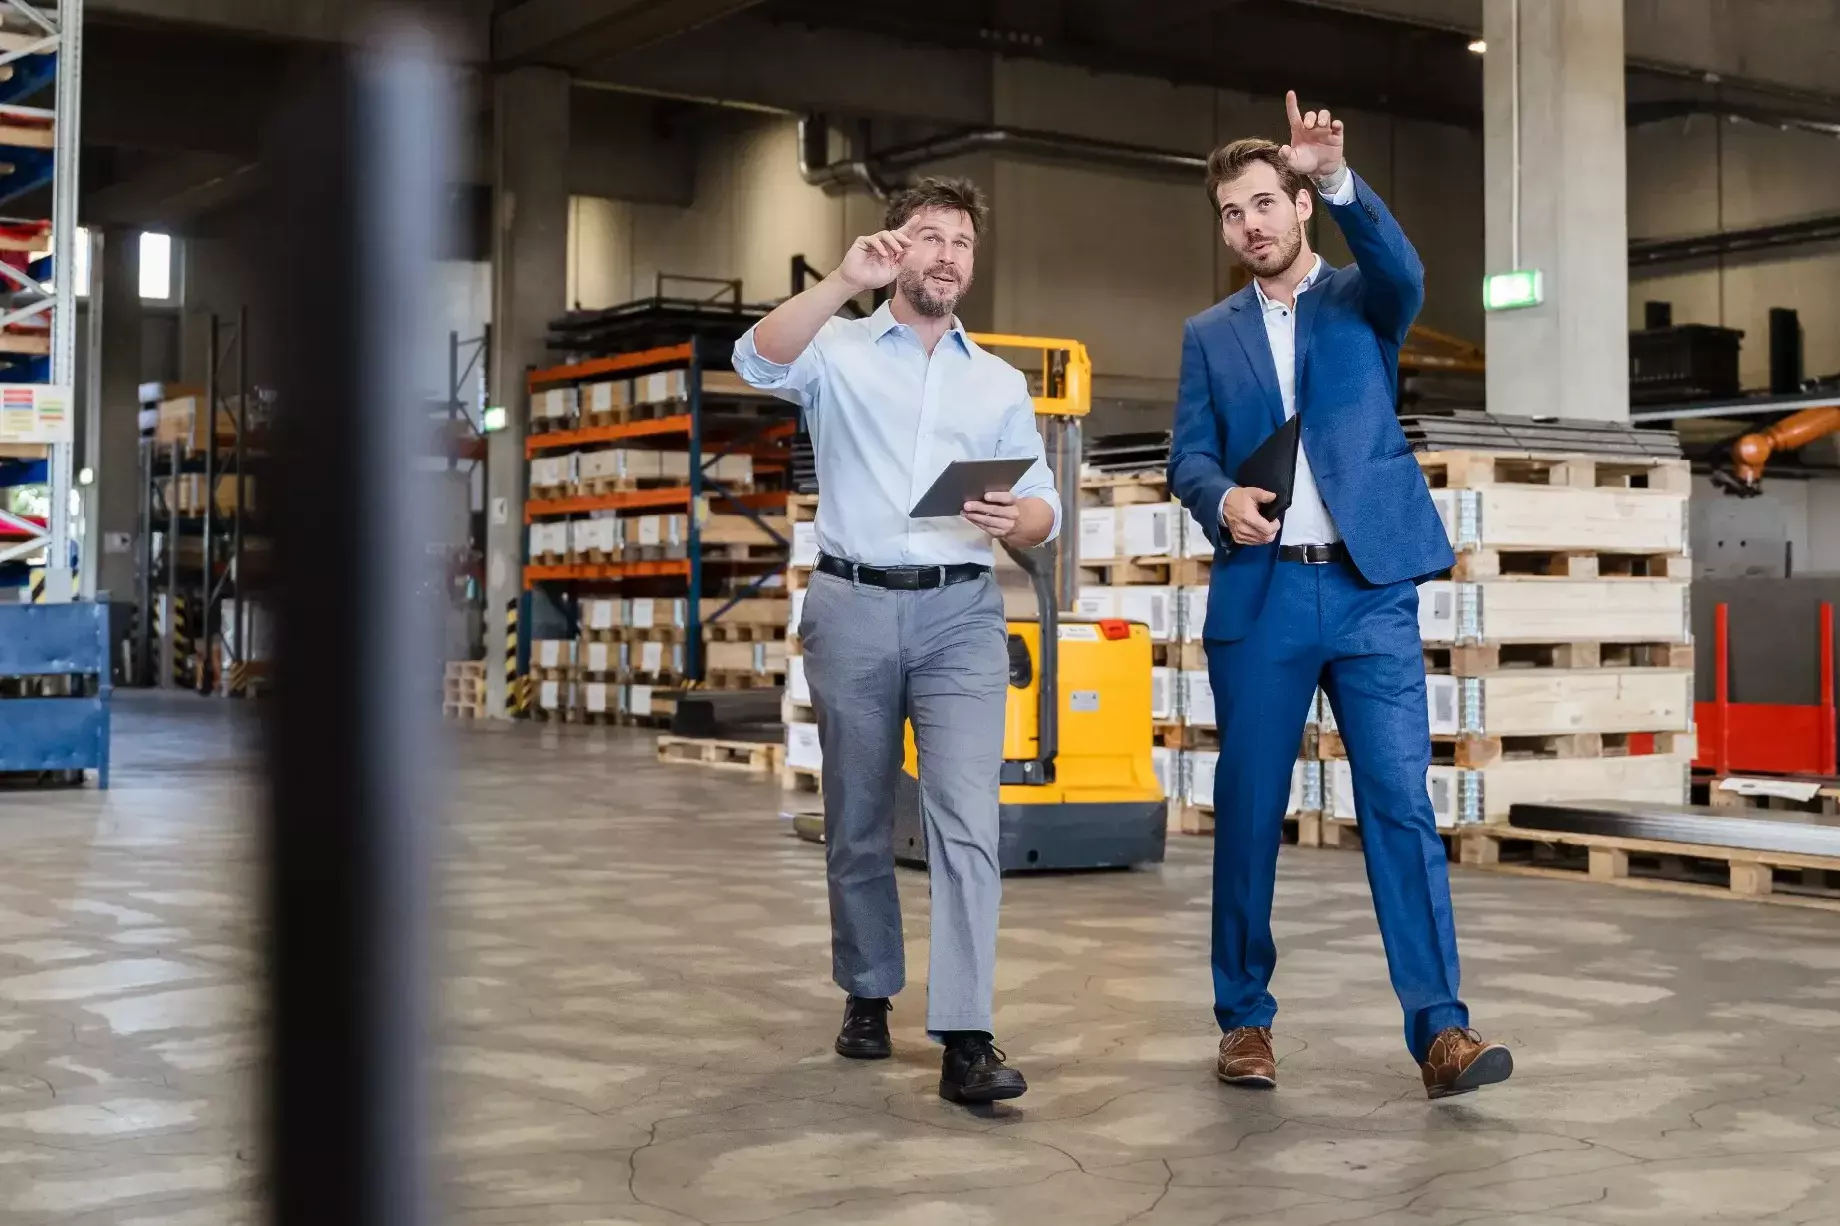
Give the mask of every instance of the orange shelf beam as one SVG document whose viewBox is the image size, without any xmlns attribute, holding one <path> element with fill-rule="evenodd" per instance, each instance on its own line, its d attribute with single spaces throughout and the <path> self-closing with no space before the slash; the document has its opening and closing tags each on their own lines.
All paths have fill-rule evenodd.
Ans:
<svg viewBox="0 0 1840 1226">
<path fill-rule="evenodd" d="M 634 352 L 614 357 L 535 370 L 527 377 L 527 388 L 532 391 L 546 385 L 569 382 L 601 375 L 611 375 L 643 369 L 660 367 L 679 362 L 687 364 L 692 357 L 690 344 Z"/>
<path fill-rule="evenodd" d="M 692 418 L 686 413 L 667 417 L 612 425 L 543 433 L 526 437 L 526 457 L 533 457 L 548 449 L 579 446 L 586 444 L 614 442 L 626 439 L 666 435 L 688 435 Z"/>
<path fill-rule="evenodd" d="M 672 577 L 688 577 L 690 569 L 689 560 L 674 560 L 625 563 L 541 565 L 527 566 L 524 571 L 524 587 L 529 588 L 537 582 L 564 581 L 619 580 L 633 578 Z"/>
<path fill-rule="evenodd" d="M 524 520 L 527 525 L 537 518 L 605 510 L 639 510 L 689 506 L 689 487 L 666 487 L 604 494 L 529 500 L 526 504 Z M 740 494 L 734 501 L 755 509 L 783 508 L 786 504 L 786 491 L 764 491 Z M 729 500 L 712 494 L 708 495 L 711 506 L 719 510 Z"/>
</svg>

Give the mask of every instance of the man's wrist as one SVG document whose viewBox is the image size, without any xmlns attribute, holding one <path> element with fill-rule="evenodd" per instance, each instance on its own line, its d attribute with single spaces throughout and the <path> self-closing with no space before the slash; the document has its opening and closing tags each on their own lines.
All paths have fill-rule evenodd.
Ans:
<svg viewBox="0 0 1840 1226">
<path fill-rule="evenodd" d="M 1345 185 L 1350 171 L 1347 162 L 1343 161 L 1333 171 L 1311 177 L 1320 194 L 1327 196 L 1339 193 Z"/>
</svg>

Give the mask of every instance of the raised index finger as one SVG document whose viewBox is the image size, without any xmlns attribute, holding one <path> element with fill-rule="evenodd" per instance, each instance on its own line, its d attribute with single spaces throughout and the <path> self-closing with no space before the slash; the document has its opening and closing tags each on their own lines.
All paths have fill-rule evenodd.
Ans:
<svg viewBox="0 0 1840 1226">
<path fill-rule="evenodd" d="M 1286 92 L 1285 102 L 1288 120 L 1293 130 L 1301 128 L 1302 124 L 1302 118 L 1297 95 L 1294 89 Z"/>
</svg>

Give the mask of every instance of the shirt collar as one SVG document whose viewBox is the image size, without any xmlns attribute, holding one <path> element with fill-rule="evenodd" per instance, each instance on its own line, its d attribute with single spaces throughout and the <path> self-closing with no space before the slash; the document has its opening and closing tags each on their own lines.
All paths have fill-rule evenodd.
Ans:
<svg viewBox="0 0 1840 1226">
<path fill-rule="evenodd" d="M 907 327 L 893 317 L 891 306 L 892 298 L 883 302 L 869 318 L 872 339 L 879 341 L 892 330 Z M 956 336 L 963 352 L 970 353 L 970 341 L 960 320 L 955 313 L 947 334 Z"/>
<path fill-rule="evenodd" d="M 1324 271 L 1324 263 L 1320 254 L 1315 254 L 1312 267 L 1296 288 L 1296 294 L 1300 295 L 1311 287 Z M 1267 310 L 1285 305 L 1268 297 L 1256 277 L 1253 282 L 1257 298 L 1263 310 Z"/>
</svg>

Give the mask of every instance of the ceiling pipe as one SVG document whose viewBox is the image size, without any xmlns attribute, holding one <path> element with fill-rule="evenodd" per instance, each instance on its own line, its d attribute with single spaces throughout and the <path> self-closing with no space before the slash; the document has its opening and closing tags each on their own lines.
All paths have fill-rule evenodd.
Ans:
<svg viewBox="0 0 1840 1226">
<path fill-rule="evenodd" d="M 1206 169 L 1207 157 L 1151 147 L 1043 131 L 996 126 L 958 131 L 869 153 L 857 159 L 828 160 L 829 124 L 821 115 L 800 118 L 798 140 L 800 174 L 808 184 L 826 188 L 865 187 L 879 198 L 885 198 L 891 186 L 904 181 L 908 173 L 931 164 L 982 151 L 1002 151 L 1018 156 L 1099 164 L 1146 175 L 1199 182 Z"/>
</svg>

